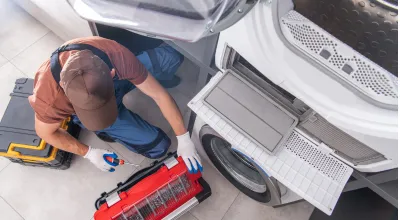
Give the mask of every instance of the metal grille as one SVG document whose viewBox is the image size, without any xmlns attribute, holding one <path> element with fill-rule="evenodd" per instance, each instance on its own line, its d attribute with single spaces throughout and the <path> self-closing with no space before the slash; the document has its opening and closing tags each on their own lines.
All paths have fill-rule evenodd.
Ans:
<svg viewBox="0 0 400 220">
<path fill-rule="evenodd" d="M 303 21 L 304 19 L 304 17 L 298 13 L 288 13 L 287 18 L 291 20 L 298 21 Z"/>
<path fill-rule="evenodd" d="M 171 182 L 170 182 L 154 192 L 154 193 L 147 197 L 130 207 L 127 207 L 121 215 L 116 219 L 121 220 L 149 220 L 154 219 L 158 216 L 164 213 L 169 206 L 173 206 L 181 200 L 184 196 L 188 195 L 193 188 L 191 183 L 186 175 L 181 175 Z"/>
<path fill-rule="evenodd" d="M 370 148 L 364 144 L 342 131 L 330 123 L 318 114 L 315 114 L 309 119 L 301 123 L 299 127 L 303 128 L 308 132 L 323 142 L 330 147 L 336 150 L 335 153 L 356 165 L 359 164 L 368 164 L 377 162 L 385 160 L 385 157 L 381 154 Z"/>
<path fill-rule="evenodd" d="M 317 149 L 315 144 L 305 138 L 297 132 L 293 132 L 285 145 L 286 149 L 287 149 L 298 156 L 318 170 L 327 176 L 333 179 L 334 181 L 341 182 L 344 175 L 348 168 L 348 167 L 344 165 L 336 159 L 328 156 Z"/>
<path fill-rule="evenodd" d="M 295 7 L 295 11 L 302 15 L 335 37 L 372 61 L 396 76 L 398 75 L 398 51 L 397 47 L 398 41 L 398 19 L 397 0 L 390 0 L 396 4 L 396 8 L 391 7 L 391 3 L 387 3 L 382 0 L 293 0 Z"/>
<path fill-rule="evenodd" d="M 283 32 L 288 41 L 304 51 L 307 55 L 331 68 L 336 75 L 340 76 L 340 78 L 351 84 L 352 88 L 360 91 L 376 101 L 393 106 L 397 106 L 398 93 L 397 82 L 397 77 L 391 74 L 374 63 L 325 31 L 307 19 L 301 15 L 295 11 L 291 11 L 281 19 L 281 24 Z"/>
</svg>

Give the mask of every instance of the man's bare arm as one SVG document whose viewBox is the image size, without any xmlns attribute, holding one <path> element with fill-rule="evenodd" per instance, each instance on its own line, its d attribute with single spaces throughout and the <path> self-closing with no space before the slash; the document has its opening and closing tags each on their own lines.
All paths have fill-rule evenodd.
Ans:
<svg viewBox="0 0 400 220">
<path fill-rule="evenodd" d="M 40 137 L 48 143 L 62 150 L 70 152 L 78 155 L 85 156 L 88 151 L 88 146 L 79 142 L 78 140 L 73 137 L 66 131 L 60 128 L 60 123 L 50 124 L 45 123 L 41 121 L 35 116 L 35 128 L 38 135 Z"/>
<path fill-rule="evenodd" d="M 159 107 L 162 113 L 171 126 L 177 136 L 181 135 L 186 133 L 187 131 L 184 125 L 182 115 L 173 98 L 169 94 L 158 82 L 151 74 L 148 74 L 146 80 L 142 83 L 136 86 L 144 93 L 152 98 L 156 103 Z"/>
</svg>

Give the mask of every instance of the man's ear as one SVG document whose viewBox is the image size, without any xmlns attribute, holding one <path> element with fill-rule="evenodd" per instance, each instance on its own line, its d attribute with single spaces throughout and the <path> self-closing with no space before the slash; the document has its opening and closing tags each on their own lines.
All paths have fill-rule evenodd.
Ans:
<svg viewBox="0 0 400 220">
<path fill-rule="evenodd" d="M 114 77 L 116 73 L 114 67 L 111 71 L 111 73 L 112 79 Z"/>
</svg>

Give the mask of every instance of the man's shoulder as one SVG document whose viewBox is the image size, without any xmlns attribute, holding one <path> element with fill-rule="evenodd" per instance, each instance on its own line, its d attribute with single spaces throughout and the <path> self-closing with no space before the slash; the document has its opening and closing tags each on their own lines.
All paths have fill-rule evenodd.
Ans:
<svg viewBox="0 0 400 220">
<path fill-rule="evenodd" d="M 34 85 L 33 94 L 29 97 L 29 101 L 36 114 L 40 120 L 46 123 L 55 123 L 63 120 L 74 112 L 72 106 L 67 98 L 61 88 L 54 79 L 52 73 L 51 74 L 50 61 L 46 60 L 41 66 L 38 70 L 35 76 L 34 81 Z"/>
<path fill-rule="evenodd" d="M 36 72 L 35 75 L 34 80 L 35 78 L 34 86 L 36 86 L 36 85 L 40 78 L 40 80 L 46 80 L 51 76 L 52 78 L 50 63 L 50 59 L 48 59 L 44 62 L 43 62 Z"/>
<path fill-rule="evenodd" d="M 46 60 L 39 68 L 36 73 L 34 79 L 34 89 L 33 91 L 34 95 L 44 95 L 49 97 L 50 96 L 54 96 L 56 90 L 57 92 L 58 90 L 58 86 L 51 72 L 50 61 L 51 60 Z"/>
</svg>

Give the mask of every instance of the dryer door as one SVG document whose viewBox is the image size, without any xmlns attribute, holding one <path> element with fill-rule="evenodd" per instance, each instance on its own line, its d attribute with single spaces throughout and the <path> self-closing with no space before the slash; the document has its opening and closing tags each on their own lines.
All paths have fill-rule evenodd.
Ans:
<svg viewBox="0 0 400 220">
<path fill-rule="evenodd" d="M 150 37 L 157 37 L 190 41 L 195 41 L 203 37 L 223 30 L 237 22 L 254 6 L 257 1 L 253 0 L 165 0 L 161 1 L 157 0 L 68 0 L 73 9 L 82 17 L 88 20 L 107 25 L 128 29 L 132 31 L 144 34 Z"/>
<path fill-rule="evenodd" d="M 206 153 L 214 165 L 224 177 L 245 194 L 255 200 L 267 204 L 265 205 L 273 206 L 281 204 L 281 195 L 279 186 L 276 180 L 272 177 L 271 177 L 264 171 L 251 159 L 237 151 L 234 150 L 228 142 L 224 139 L 208 125 L 204 125 L 199 132 L 199 138 Z"/>
<path fill-rule="evenodd" d="M 289 113 L 285 111 L 285 107 L 274 99 L 269 93 L 251 83 L 250 79 L 228 70 L 224 73 L 220 72 L 216 74 L 202 90 L 187 104 L 197 115 L 201 119 L 217 132 L 229 143 L 225 148 L 233 150 L 227 146 L 233 146 L 235 155 L 240 156 L 239 152 L 245 156 L 239 159 L 249 161 L 255 169 L 264 171 L 259 173 L 265 178 L 262 174 L 270 175 L 289 189 L 329 215 L 331 214 L 347 181 L 350 177 L 353 169 L 332 155 L 333 151 L 324 143 L 315 139 L 297 127 L 292 128 L 293 121 Z M 208 146 L 212 149 L 212 141 L 207 141 L 206 135 L 203 135 L 204 149 Z M 279 141 L 271 142 L 275 136 L 284 141 L 279 148 Z M 247 172 L 241 172 L 245 174 L 236 179 L 245 179 L 250 176 Z M 221 144 L 214 144 L 214 148 L 222 152 Z M 267 185 L 271 196 L 274 191 Z M 286 131 L 290 131 L 289 137 L 285 138 Z M 213 143 L 224 143 L 218 140 Z M 253 182 L 258 183 L 254 177 Z M 223 93 L 229 94 L 229 96 L 223 95 Z"/>
</svg>

